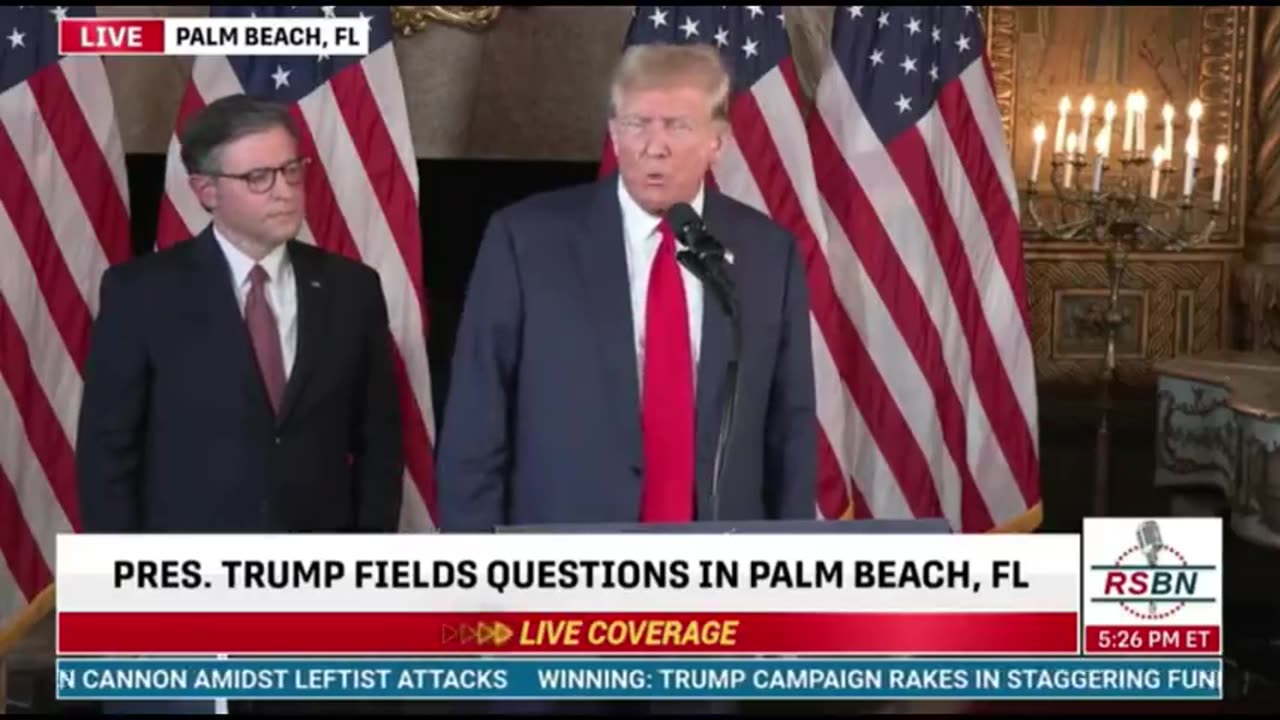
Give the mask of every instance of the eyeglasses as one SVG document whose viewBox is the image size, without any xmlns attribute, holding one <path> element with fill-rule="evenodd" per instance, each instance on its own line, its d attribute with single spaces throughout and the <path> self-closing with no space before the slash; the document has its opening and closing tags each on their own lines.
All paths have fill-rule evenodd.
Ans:
<svg viewBox="0 0 1280 720">
<path fill-rule="evenodd" d="M 305 174 L 305 170 L 311 163 L 311 158 L 297 158 L 277 167 L 256 168 L 239 174 L 211 172 L 205 174 L 215 177 L 238 179 L 245 182 L 250 191 L 257 194 L 267 193 L 274 187 L 276 178 L 278 174 L 283 176 L 289 185 L 298 185 L 302 180 Z"/>
</svg>

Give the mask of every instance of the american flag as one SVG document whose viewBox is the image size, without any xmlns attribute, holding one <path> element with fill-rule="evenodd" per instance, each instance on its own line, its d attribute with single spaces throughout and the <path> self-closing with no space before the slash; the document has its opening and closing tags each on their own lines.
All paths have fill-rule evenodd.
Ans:
<svg viewBox="0 0 1280 720">
<path fill-rule="evenodd" d="M 852 480 L 859 516 L 945 516 L 956 530 L 1030 529 L 1040 520 L 1038 421 L 1016 188 L 994 95 L 979 13 L 973 6 L 843 6 L 836 9 L 831 42 L 807 128 L 820 196 L 820 248 L 809 248 L 815 324 L 831 353 L 819 359 L 819 395 L 840 398 L 831 411 L 842 466 Z"/>
<path fill-rule="evenodd" d="M 805 138 L 804 99 L 795 69 L 782 6 L 637 6 L 626 39 L 626 45 L 649 43 L 710 44 L 718 48 L 732 79 L 729 132 L 721 156 L 708 181 L 722 192 L 766 214 L 793 233 L 809 256 L 822 232 L 813 165 Z M 838 420 L 842 411 L 841 394 L 831 392 L 831 383 L 839 378 L 819 375 L 818 409 L 819 433 L 819 476 L 817 517 L 848 518 L 854 513 L 849 475 L 850 465 L 841 462 L 844 440 Z M 819 371 L 831 366 L 831 350 L 821 333 L 813 332 L 813 343 Z M 615 152 L 607 140 L 600 173 L 607 174 L 616 168 Z M 814 273 L 824 271 L 809 260 L 805 265 L 811 284 L 817 280 Z M 815 323 L 827 309 L 819 307 L 812 316 Z"/>
<path fill-rule="evenodd" d="M 212 17 L 363 17 L 371 24 L 368 56 L 201 56 L 193 64 L 191 81 L 181 102 L 175 133 L 169 146 L 165 188 L 159 215 L 157 246 L 163 248 L 197 234 L 210 220 L 189 188 L 181 161 L 177 130 L 194 113 L 216 98 L 238 93 L 287 103 L 303 134 L 301 152 L 315 159 L 306 177 L 306 219 L 299 239 L 372 266 L 380 275 L 388 306 L 400 389 L 406 468 L 401 530 L 422 531 L 434 528 L 435 485 L 432 458 L 435 430 L 426 340 L 427 312 L 423 279 L 422 238 L 418 211 L 419 181 L 401 75 L 392 42 L 393 32 L 388 6 L 344 7 L 224 6 L 212 9 Z"/>
<path fill-rule="evenodd" d="M 718 189 L 768 215 L 794 235 L 801 249 L 811 296 L 811 320 L 819 431 L 818 516 L 831 519 L 945 517 L 956 530 L 970 531 L 1029 527 L 1038 521 L 1039 499 L 1037 418 L 1014 187 L 989 80 L 978 19 L 973 9 L 840 7 L 835 14 L 832 51 L 812 111 L 798 83 L 783 12 L 779 6 L 711 7 L 637 6 L 626 43 L 714 43 L 733 77 L 729 138 L 710 179 Z M 607 140 L 601 174 L 617 167 Z M 886 11 L 893 25 L 878 20 Z M 867 17 L 875 26 L 856 25 Z"/>
<path fill-rule="evenodd" d="M 0 310 L 0 636 L 17 611 L 52 586 L 56 534 L 80 529 L 73 458 L 89 330 L 97 310 L 99 280 L 109 265 L 128 259 L 131 244 L 125 162 L 108 82 L 101 58 L 89 56 L 62 58 L 58 55 L 57 19 L 94 15 L 93 6 L 75 7 L 10 6 L 0 9 L 0 168 Z"/>
</svg>

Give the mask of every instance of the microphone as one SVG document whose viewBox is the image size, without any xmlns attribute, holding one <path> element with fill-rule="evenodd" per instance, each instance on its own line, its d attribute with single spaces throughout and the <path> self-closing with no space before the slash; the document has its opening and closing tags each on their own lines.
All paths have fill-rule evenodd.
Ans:
<svg viewBox="0 0 1280 720">
<path fill-rule="evenodd" d="M 1158 564 L 1158 558 L 1160 551 L 1164 547 L 1159 527 L 1157 521 L 1145 521 L 1139 525 L 1137 536 L 1139 549 L 1144 555 L 1150 565 L 1154 566 Z"/>
<path fill-rule="evenodd" d="M 1158 565 L 1160 551 L 1164 547 L 1158 523 L 1150 520 L 1141 523 L 1138 528 L 1137 535 L 1139 550 L 1145 557 L 1149 565 L 1153 567 Z M 1152 601 L 1149 606 L 1150 614 L 1155 615 L 1157 611 L 1156 603 Z"/>
<path fill-rule="evenodd" d="M 733 346 L 722 390 L 722 411 L 713 467 L 711 493 L 711 513 L 713 522 L 718 522 L 720 515 L 719 489 L 731 438 L 738 397 L 740 393 L 738 368 L 742 352 L 742 331 L 734 285 L 726 266 L 733 264 L 733 255 L 709 231 L 696 211 L 686 203 L 677 203 L 668 210 L 665 217 L 681 247 L 677 252 L 677 260 L 693 274 L 718 300 L 722 310 L 731 321 L 733 336 Z"/>
<path fill-rule="evenodd" d="M 723 259 L 729 264 L 733 264 L 733 254 L 712 236 L 695 210 L 687 203 L 676 203 L 666 212 L 666 218 L 679 242 L 699 255 Z"/>
<path fill-rule="evenodd" d="M 668 210 L 665 217 L 681 247 L 677 252 L 677 260 L 701 281 L 717 299 L 727 316 L 736 321 L 738 310 L 734 285 L 726 267 L 733 264 L 733 254 L 712 236 L 695 210 L 688 203 L 677 203 Z"/>
</svg>

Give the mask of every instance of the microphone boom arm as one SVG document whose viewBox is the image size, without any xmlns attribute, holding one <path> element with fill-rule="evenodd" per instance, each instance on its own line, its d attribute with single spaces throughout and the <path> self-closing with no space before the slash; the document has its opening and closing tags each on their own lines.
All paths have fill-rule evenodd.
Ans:
<svg viewBox="0 0 1280 720">
<path fill-rule="evenodd" d="M 689 249 L 683 249 L 677 252 L 677 260 L 700 280 L 716 297 L 723 311 L 730 320 L 732 328 L 732 351 L 721 389 L 722 403 L 721 419 L 714 457 L 711 494 L 712 522 L 718 522 L 720 513 L 719 490 L 732 435 L 738 398 L 740 394 L 739 367 L 742 351 L 742 325 L 735 298 L 733 284 L 724 267 L 722 255 L 701 254 Z"/>
</svg>

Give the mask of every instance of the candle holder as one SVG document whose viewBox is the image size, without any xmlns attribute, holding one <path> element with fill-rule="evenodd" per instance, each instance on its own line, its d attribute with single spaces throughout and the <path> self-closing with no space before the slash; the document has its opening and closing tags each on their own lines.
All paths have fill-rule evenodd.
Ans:
<svg viewBox="0 0 1280 720">
<path fill-rule="evenodd" d="M 1214 196 L 1220 199 L 1209 203 L 1199 202 L 1194 193 L 1199 165 L 1193 151 L 1183 156 L 1185 163 L 1180 169 L 1165 161 L 1152 171 L 1153 160 L 1140 151 L 1121 152 L 1114 160 L 1102 151 L 1091 157 L 1079 152 L 1057 152 L 1051 157 L 1049 179 L 1054 210 L 1041 208 L 1045 198 L 1033 177 L 1026 185 L 1025 208 L 1034 229 L 1055 240 L 1087 242 L 1104 250 L 1108 284 L 1106 308 L 1098 321 L 1106 339 L 1099 402 L 1100 415 L 1095 447 L 1094 515 L 1105 516 L 1108 506 L 1110 454 L 1109 419 L 1112 408 L 1112 386 L 1116 371 L 1116 341 L 1127 321 L 1120 310 L 1120 288 L 1131 252 L 1180 251 L 1202 245 L 1212 237 L 1221 215 L 1221 166 L 1225 162 L 1224 149 L 1220 149 Z"/>
</svg>

